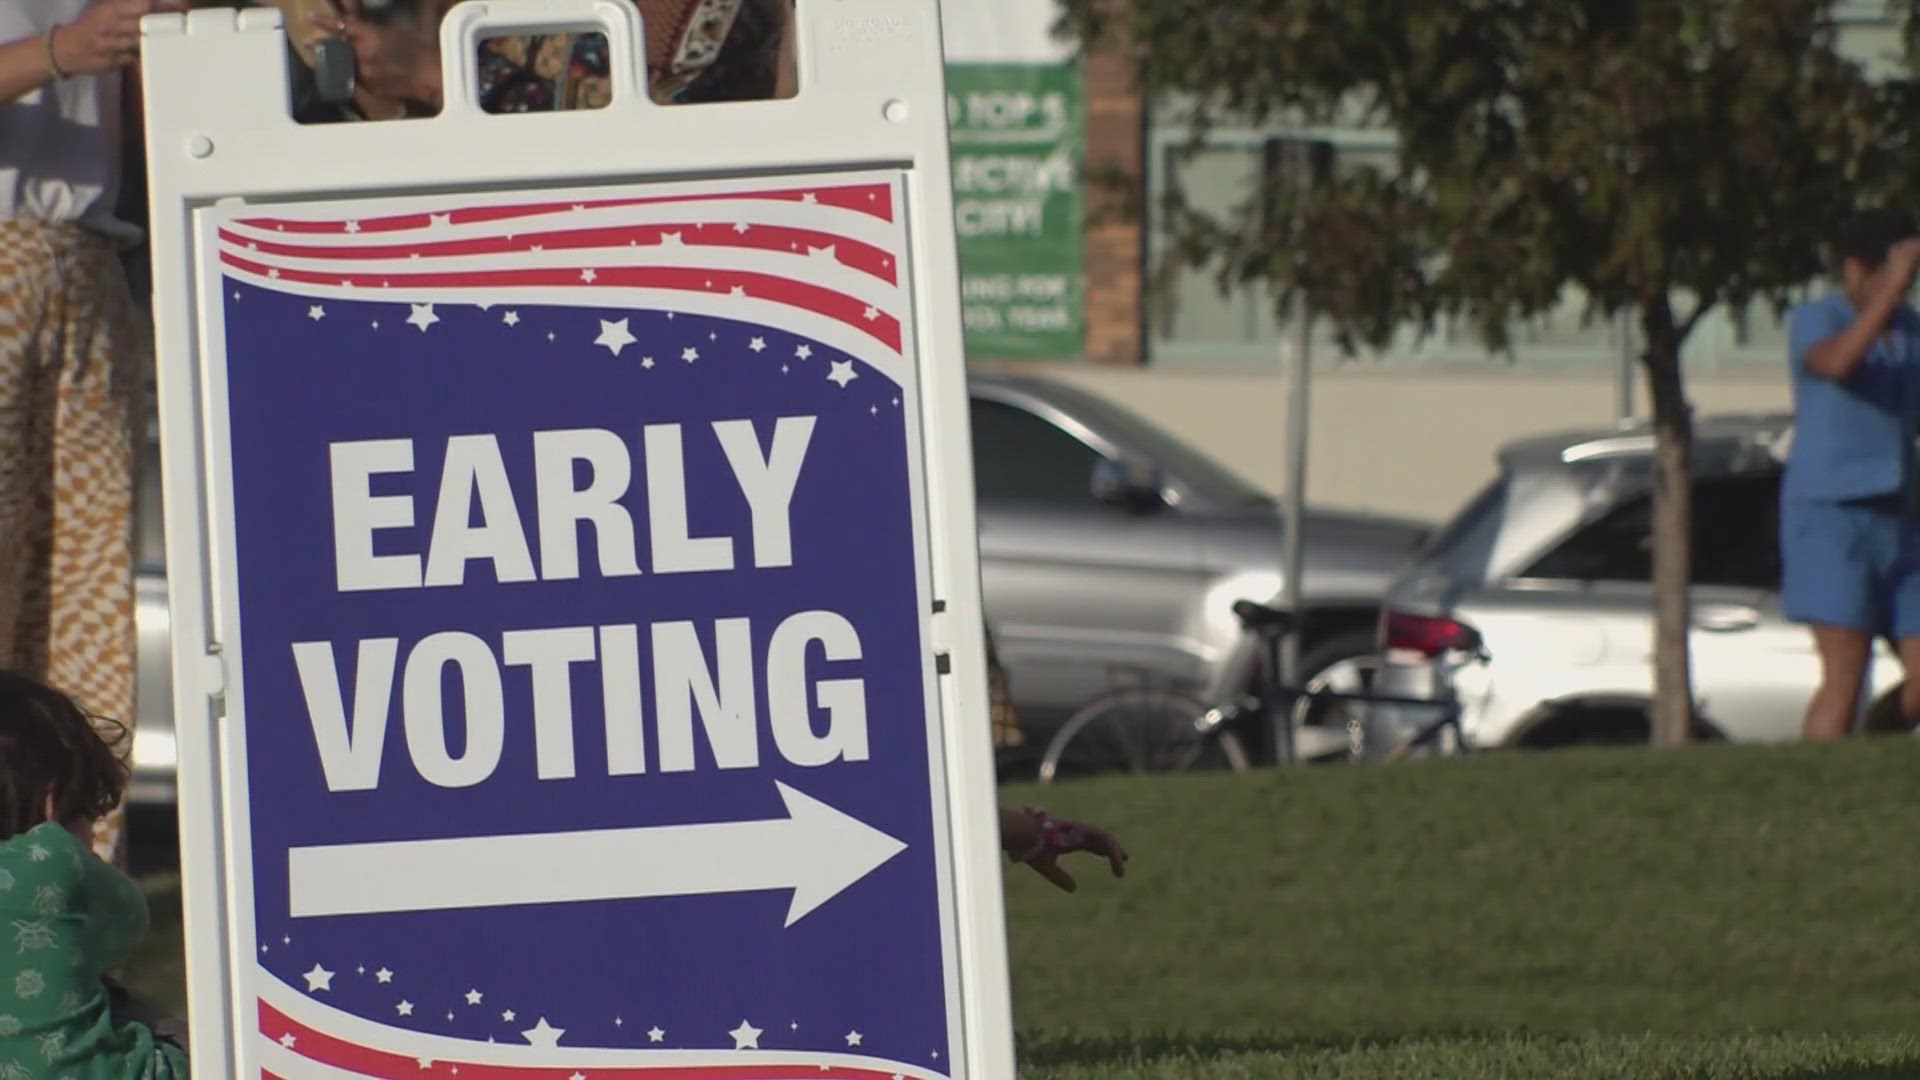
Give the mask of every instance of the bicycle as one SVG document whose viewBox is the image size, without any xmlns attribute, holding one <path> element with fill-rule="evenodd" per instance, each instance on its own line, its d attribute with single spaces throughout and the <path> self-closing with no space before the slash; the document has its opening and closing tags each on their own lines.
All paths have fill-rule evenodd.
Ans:
<svg viewBox="0 0 1920 1080">
<path fill-rule="evenodd" d="M 1288 764 L 1299 761 L 1298 734 L 1304 730 L 1324 730 L 1324 726 L 1308 724 L 1313 706 L 1329 702 L 1361 705 L 1362 715 L 1348 717 L 1340 750 L 1313 753 L 1313 760 L 1366 758 L 1369 725 L 1364 710 L 1376 706 L 1435 710 L 1437 715 L 1394 744 L 1385 755 L 1387 762 L 1400 761 L 1422 746 L 1471 753 L 1471 742 L 1461 723 L 1462 704 L 1450 687 L 1434 699 L 1287 687 L 1282 678 L 1281 652 L 1286 637 L 1298 628 L 1292 613 L 1243 599 L 1232 606 L 1244 632 L 1258 639 L 1259 650 L 1252 687 L 1235 701 L 1209 706 L 1198 697 L 1178 688 L 1145 686 L 1113 690 L 1078 710 L 1050 739 L 1038 772 L 1042 784 L 1057 779 L 1077 742 L 1079 761 L 1096 754 L 1099 746 L 1116 745 L 1130 772 L 1182 771 L 1209 766 L 1241 773 L 1251 767 L 1252 757 L 1240 732 L 1262 720 L 1273 737 L 1274 762 Z M 1472 661 L 1484 662 L 1491 657 L 1477 639 L 1464 650 Z M 1441 746 L 1441 735 L 1451 733 L 1451 747 Z"/>
</svg>

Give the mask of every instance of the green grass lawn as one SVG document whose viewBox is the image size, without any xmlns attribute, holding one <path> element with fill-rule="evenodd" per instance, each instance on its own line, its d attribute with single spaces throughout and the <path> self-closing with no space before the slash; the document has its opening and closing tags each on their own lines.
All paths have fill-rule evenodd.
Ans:
<svg viewBox="0 0 1920 1080">
<path fill-rule="evenodd" d="M 1007 892 L 1023 1076 L 1031 1080 L 1523 1077 L 1640 1080 L 1920 1078 L 1920 744 L 1898 739 L 1833 747 L 1733 748 L 1495 756 L 1388 767 L 1090 782 L 1005 795 L 1112 826 L 1133 854 L 1130 876 L 1116 883 L 1094 862 L 1079 865 L 1080 893 L 1062 895 L 1021 867 L 1010 873 Z M 141 982 L 163 992 L 178 975 L 175 901 L 160 882 L 152 955 Z"/>
</svg>

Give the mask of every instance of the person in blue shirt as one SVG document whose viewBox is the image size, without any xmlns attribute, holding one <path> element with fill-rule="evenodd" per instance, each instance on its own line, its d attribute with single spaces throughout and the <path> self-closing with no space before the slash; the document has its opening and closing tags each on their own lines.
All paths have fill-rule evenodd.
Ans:
<svg viewBox="0 0 1920 1080">
<path fill-rule="evenodd" d="M 1837 241 L 1843 289 L 1793 309 L 1788 326 L 1795 423 L 1781 497 L 1782 604 L 1787 618 L 1810 626 L 1821 662 L 1822 680 L 1807 709 L 1804 732 L 1809 740 L 1841 739 L 1852 730 L 1874 638 L 1881 635 L 1896 641 L 1907 675 L 1899 706 L 1908 729 L 1920 718 L 1920 514 L 1915 513 L 1915 436 L 1920 424 L 1920 315 L 1907 301 L 1920 261 L 1920 231 L 1904 213 L 1880 209 L 1859 214 L 1845 225 Z"/>
</svg>

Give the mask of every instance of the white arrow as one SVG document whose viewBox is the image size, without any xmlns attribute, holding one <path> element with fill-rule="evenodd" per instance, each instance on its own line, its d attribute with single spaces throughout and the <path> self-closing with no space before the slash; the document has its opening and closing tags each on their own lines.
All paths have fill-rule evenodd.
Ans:
<svg viewBox="0 0 1920 1080">
<path fill-rule="evenodd" d="M 754 821 L 304 847 L 289 850 L 291 915 L 303 917 L 781 890 L 793 890 L 785 926 L 790 926 L 900 853 L 908 845 L 824 803 L 776 781 L 788 817 Z"/>
</svg>

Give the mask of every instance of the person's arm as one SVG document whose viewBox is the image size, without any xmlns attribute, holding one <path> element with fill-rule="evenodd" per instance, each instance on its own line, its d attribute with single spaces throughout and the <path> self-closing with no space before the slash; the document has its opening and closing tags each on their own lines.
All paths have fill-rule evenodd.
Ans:
<svg viewBox="0 0 1920 1080">
<path fill-rule="evenodd" d="M 47 44 L 44 34 L 0 45 L 0 105 L 10 104 L 53 81 L 54 74 L 47 61 Z"/>
<path fill-rule="evenodd" d="M 1877 338 L 1885 331 L 1891 318 L 1906 298 L 1914 283 L 1916 267 L 1920 267 L 1920 238 L 1902 240 L 1893 245 L 1887 256 L 1887 271 L 1868 300 L 1849 325 L 1805 348 L 1801 361 L 1810 372 L 1828 380 L 1841 381 L 1851 376 L 1865 359 Z M 1803 351 L 1796 345 L 1796 353 Z"/>
<path fill-rule="evenodd" d="M 77 20 L 31 37 L 0 45 L 0 105 L 10 104 L 61 77 L 103 74 L 132 64 L 138 57 L 140 19 L 151 11 L 178 8 L 176 0 L 156 4 L 149 0 L 95 0 Z"/>
</svg>

